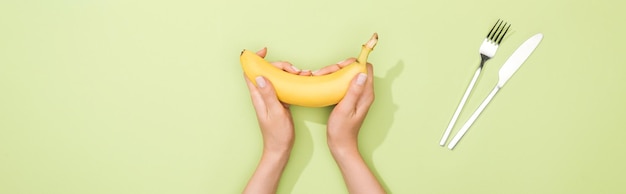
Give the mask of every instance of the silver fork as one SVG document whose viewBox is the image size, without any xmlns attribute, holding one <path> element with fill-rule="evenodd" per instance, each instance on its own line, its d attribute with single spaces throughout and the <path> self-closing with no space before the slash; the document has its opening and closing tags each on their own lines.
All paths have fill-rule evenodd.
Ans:
<svg viewBox="0 0 626 194">
<path fill-rule="evenodd" d="M 453 116 L 440 141 L 440 145 L 444 146 L 457 120 L 459 115 L 463 108 L 477 80 L 480 75 L 484 65 L 486 61 L 494 57 L 503 38 L 508 31 L 511 25 L 506 23 L 502 20 L 498 20 L 494 25 L 484 40 L 480 47 L 479 52 L 481 57 L 481 61 L 479 66 L 476 71 L 457 108 Z"/>
</svg>

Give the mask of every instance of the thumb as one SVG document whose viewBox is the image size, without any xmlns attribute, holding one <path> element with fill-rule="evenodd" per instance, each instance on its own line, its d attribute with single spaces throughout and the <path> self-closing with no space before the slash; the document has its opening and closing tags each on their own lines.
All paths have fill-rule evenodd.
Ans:
<svg viewBox="0 0 626 194">
<path fill-rule="evenodd" d="M 364 89 L 365 82 L 367 81 L 367 74 L 363 73 L 360 73 L 354 77 L 352 81 L 350 86 L 347 92 L 343 98 L 338 104 L 339 107 L 345 110 L 353 110 L 355 109 L 358 102 L 363 93 Z"/>
<path fill-rule="evenodd" d="M 265 57 L 267 53 L 267 47 L 265 47 L 260 50 L 255 53 L 262 58 L 266 58 Z"/>
<path fill-rule="evenodd" d="M 259 76 L 255 78 L 255 80 L 257 84 L 260 95 L 261 94 L 262 98 L 266 105 L 268 109 L 272 109 L 276 107 L 283 107 L 282 103 L 279 101 L 275 91 L 271 82 L 262 76 Z"/>
</svg>

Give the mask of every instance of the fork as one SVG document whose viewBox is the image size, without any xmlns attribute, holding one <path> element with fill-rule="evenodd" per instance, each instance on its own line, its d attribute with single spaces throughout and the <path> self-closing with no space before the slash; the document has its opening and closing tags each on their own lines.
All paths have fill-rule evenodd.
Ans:
<svg viewBox="0 0 626 194">
<path fill-rule="evenodd" d="M 457 108 L 453 116 L 440 141 L 440 145 L 444 146 L 457 120 L 459 115 L 463 108 L 477 80 L 480 75 L 484 65 L 486 61 L 494 57 L 503 38 L 508 31 L 511 25 L 499 19 L 489 32 L 480 47 L 479 51 L 481 59 L 480 65 L 478 67 Z"/>
</svg>

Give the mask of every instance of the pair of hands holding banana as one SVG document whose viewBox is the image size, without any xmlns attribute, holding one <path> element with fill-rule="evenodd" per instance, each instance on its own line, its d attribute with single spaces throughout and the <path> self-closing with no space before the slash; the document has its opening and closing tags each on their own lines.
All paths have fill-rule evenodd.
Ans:
<svg viewBox="0 0 626 194">
<path fill-rule="evenodd" d="M 382 187 L 363 160 L 358 150 L 358 133 L 374 99 L 373 78 L 373 66 L 367 63 L 367 74 L 359 73 L 353 78 L 345 95 L 332 111 L 328 120 L 327 129 L 327 140 L 329 148 L 342 173 L 345 182 L 350 193 L 384 193 Z M 261 131 L 264 145 L 262 157 L 256 170 L 245 188 L 244 193 L 275 193 L 282 173 L 289 158 L 294 141 L 294 127 L 291 113 L 288 104 L 279 101 L 273 86 L 269 80 L 261 76 L 255 77 L 256 86 L 250 79 L 244 75 L 252 100 Z M 356 58 L 350 58 L 336 64 L 330 65 L 313 72 L 299 69 L 288 62 L 281 61 L 270 63 L 275 67 L 291 74 L 306 76 L 319 76 L 333 73 L 354 62 Z M 265 48 L 255 53 L 264 59 L 268 49 Z"/>
</svg>

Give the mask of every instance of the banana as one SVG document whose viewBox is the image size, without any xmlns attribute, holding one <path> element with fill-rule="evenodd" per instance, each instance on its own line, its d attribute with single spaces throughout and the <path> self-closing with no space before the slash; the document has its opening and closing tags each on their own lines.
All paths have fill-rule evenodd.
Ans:
<svg viewBox="0 0 626 194">
<path fill-rule="evenodd" d="M 367 73 L 366 67 L 368 55 L 372 51 L 378 40 L 378 36 L 375 32 L 371 39 L 363 45 L 360 53 L 356 61 L 346 66 L 335 72 L 326 75 L 318 76 L 305 76 L 295 75 L 284 71 L 276 67 L 253 52 L 248 50 L 243 50 L 240 56 L 240 61 L 245 75 L 256 85 L 255 77 L 262 76 L 269 80 L 275 89 L 278 99 L 283 102 L 288 104 L 309 107 L 323 107 L 336 104 L 343 98 L 347 91 L 353 78 L 359 73 Z"/>
</svg>

